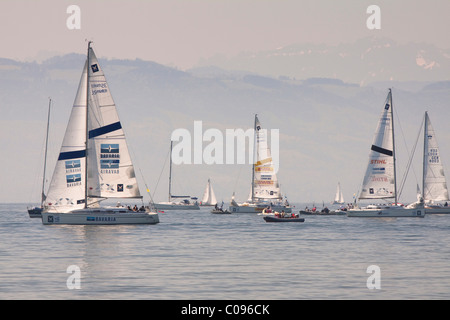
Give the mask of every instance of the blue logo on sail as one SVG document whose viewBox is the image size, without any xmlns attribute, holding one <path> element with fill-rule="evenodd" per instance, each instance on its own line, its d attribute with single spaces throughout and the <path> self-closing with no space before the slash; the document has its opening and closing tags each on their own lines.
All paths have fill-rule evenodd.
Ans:
<svg viewBox="0 0 450 320">
<path fill-rule="evenodd" d="M 73 169 L 80 168 L 81 166 L 80 160 L 67 160 L 69 161 L 65 161 L 65 169 Z"/>
<path fill-rule="evenodd" d="M 92 66 L 91 64 L 91 68 L 93 72 L 94 73 L 99 71 L 98 65 L 97 64 L 93 64 Z"/>
<path fill-rule="evenodd" d="M 100 159 L 101 169 L 118 169 L 119 167 L 120 160 L 112 159 L 102 159 L 101 161 Z"/>
<path fill-rule="evenodd" d="M 385 168 L 383 167 L 379 168 L 372 168 L 372 173 L 375 174 L 385 174 Z"/>
<path fill-rule="evenodd" d="M 100 149 L 100 173 L 105 174 L 119 174 L 120 157 L 119 148 L 119 144 L 101 144 Z"/>
<path fill-rule="evenodd" d="M 119 153 L 119 144 L 101 144 L 101 152 L 102 154 Z"/>
<path fill-rule="evenodd" d="M 79 174 L 68 174 L 66 177 L 67 186 L 69 187 L 73 187 L 75 185 L 79 185 L 77 184 L 81 183 L 81 173 L 77 173 Z"/>
</svg>

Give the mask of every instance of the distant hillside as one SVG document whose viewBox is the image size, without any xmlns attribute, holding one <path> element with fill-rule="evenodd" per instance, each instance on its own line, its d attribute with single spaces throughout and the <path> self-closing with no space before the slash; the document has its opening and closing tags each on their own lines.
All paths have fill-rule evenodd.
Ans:
<svg viewBox="0 0 450 320">
<path fill-rule="evenodd" d="M 246 52 L 230 58 L 219 56 L 203 60 L 198 66 L 206 66 L 211 65 L 229 70 L 239 70 L 243 69 L 261 74 L 276 76 L 285 76 L 300 79 L 305 79 L 313 77 L 321 77 L 341 79 L 346 82 L 364 85 L 377 81 L 429 81 L 448 80 L 450 72 L 450 50 L 445 50 L 423 43 L 398 44 L 391 39 L 370 37 L 362 39 L 355 42 L 335 45 L 296 44 L 268 51 L 256 52 Z"/>
<path fill-rule="evenodd" d="M 224 133 L 227 128 L 252 128 L 254 113 L 258 114 L 264 128 L 280 129 L 280 165 L 279 178 L 283 190 L 291 201 L 327 201 L 333 199 L 337 181 L 341 183 L 346 201 L 351 201 L 352 194 L 358 191 L 376 124 L 389 87 L 393 87 L 394 103 L 402 126 L 398 127 L 400 148 L 406 141 L 410 149 L 416 139 L 424 111 L 428 110 L 442 147 L 442 157 L 446 164 L 450 164 L 450 148 L 445 144 L 450 138 L 450 93 L 448 81 L 383 81 L 361 86 L 351 74 L 367 72 L 360 65 L 361 56 L 351 69 L 345 59 L 335 67 L 343 77 L 331 77 L 326 73 L 325 57 L 317 53 L 308 53 L 304 47 L 304 54 L 318 63 L 301 77 L 280 67 L 280 76 L 271 76 L 267 71 L 259 73 L 251 70 L 255 65 L 250 63 L 236 70 L 228 70 L 218 67 L 203 67 L 184 72 L 149 61 L 137 60 L 100 60 L 104 70 L 131 148 L 133 157 L 142 171 L 137 178 L 145 180 L 157 200 L 165 200 L 167 192 L 167 159 L 170 135 L 177 128 L 187 128 L 193 135 L 193 121 L 202 119 L 203 131 L 213 127 Z M 84 55 L 71 54 L 49 59 L 40 63 L 25 63 L 0 58 L 0 79 L 1 141 L 5 157 L 1 157 L 2 179 L 10 183 L 2 185 L 1 202 L 29 201 L 33 193 L 38 200 L 39 184 L 33 184 L 42 169 L 42 151 L 48 101 L 48 97 L 52 97 L 54 105 L 51 117 L 51 153 L 49 167 L 50 172 L 61 142 L 77 89 L 85 59 Z M 211 177 L 218 200 L 227 202 L 235 191 L 237 199 L 246 199 L 250 187 L 251 165 L 175 165 L 173 179 L 176 192 L 202 195 L 207 179 Z M 416 181 L 407 184 L 409 199 L 415 200 Z M 363 60 L 371 54 L 378 56 L 390 47 L 382 47 L 368 51 Z M 416 65 L 412 73 L 433 71 Z M 399 151 L 399 161 L 406 162 L 409 156 Z M 344 51 L 336 47 L 333 54 L 329 52 L 323 54 L 330 57 Z M 439 68 L 446 68 L 445 60 L 439 60 Z M 384 70 L 390 70 L 396 66 L 386 64 Z M 279 52 L 295 51 L 293 47 Z M 326 63 L 330 67 L 334 58 Z M 421 167 L 417 164 L 417 176 Z M 293 69 L 300 68 L 295 63 Z M 413 49 L 410 56 L 416 55 Z"/>
</svg>

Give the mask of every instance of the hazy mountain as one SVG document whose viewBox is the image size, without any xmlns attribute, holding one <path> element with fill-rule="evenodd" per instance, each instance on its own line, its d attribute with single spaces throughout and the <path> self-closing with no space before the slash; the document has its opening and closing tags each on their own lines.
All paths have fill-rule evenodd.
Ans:
<svg viewBox="0 0 450 320">
<path fill-rule="evenodd" d="M 205 66 L 212 65 L 229 70 L 245 70 L 275 76 L 285 76 L 300 79 L 304 79 L 312 77 L 324 77 L 341 79 L 347 82 L 352 82 L 364 85 L 376 81 L 408 81 L 415 80 L 426 81 L 447 80 L 450 72 L 450 50 L 444 50 L 425 43 L 417 43 L 399 44 L 392 40 L 385 38 L 370 37 L 359 40 L 353 43 L 346 43 L 333 46 L 329 45 L 301 44 L 296 44 L 268 51 L 258 52 L 244 52 L 236 56 L 229 58 L 218 56 L 202 60 L 198 66 Z"/>
<path fill-rule="evenodd" d="M 231 71 L 217 66 L 200 67 L 186 72 L 163 66 L 154 62 L 138 60 L 100 60 L 107 77 L 134 158 L 139 169 L 137 173 L 144 191 L 143 181 L 154 191 L 156 200 L 165 200 L 167 192 L 167 158 L 171 133 L 177 128 L 186 128 L 193 134 L 194 120 L 203 120 L 203 132 L 210 128 L 217 128 L 225 135 L 226 128 L 252 128 L 256 112 L 264 128 L 280 129 L 280 165 L 279 178 L 283 190 L 292 201 L 330 201 L 340 180 L 346 201 L 351 201 L 352 194 L 357 191 L 363 175 L 373 134 L 389 87 L 393 87 L 394 102 L 401 125 L 397 126 L 399 148 L 408 143 L 410 150 L 416 140 L 424 111 L 428 110 L 440 142 L 445 165 L 450 162 L 450 152 L 447 142 L 450 138 L 449 120 L 450 82 L 439 73 L 447 67 L 446 60 L 430 49 L 422 55 L 425 61 L 435 61 L 435 66 L 427 68 L 413 63 L 417 53 L 415 44 L 410 47 L 411 68 L 406 68 L 408 59 L 398 60 L 398 65 L 388 63 L 382 52 L 403 56 L 407 54 L 392 51 L 410 52 L 403 46 L 377 47 L 373 48 L 362 57 L 357 53 L 351 54 L 342 47 L 324 48 L 330 61 L 316 51 L 292 57 L 292 69 L 300 68 L 295 61 L 307 57 L 311 63 L 304 77 L 288 73 L 288 62 L 285 68 L 271 60 L 282 76 L 274 76 L 256 64 L 249 63 Z M 37 63 L 0 59 L 0 79 L 1 141 L 4 155 L 1 159 L 2 177 L 2 189 L 0 201 L 38 201 L 40 177 L 42 170 L 42 152 L 49 95 L 54 100 L 51 128 L 49 171 L 51 173 L 72 106 L 85 59 L 84 55 L 70 54 L 53 58 Z M 245 199 L 250 188 L 251 165 L 203 165 L 175 165 L 173 179 L 175 192 L 194 194 L 201 197 L 208 178 L 212 180 L 218 200 L 228 201 L 234 191 L 240 200 Z M 403 70 L 401 77 L 396 75 L 393 81 L 376 76 L 371 78 L 377 81 L 361 87 L 357 74 L 365 75 L 369 67 L 363 63 L 370 57 L 379 57 L 383 62 L 369 64 L 376 70 L 382 70 Z M 325 70 L 330 69 L 340 52 L 344 55 L 340 64 L 334 66 L 337 77 L 326 77 Z M 413 175 L 412 182 L 407 184 L 408 200 L 414 200 L 416 182 Z M 406 164 L 408 157 L 407 151 L 399 151 L 399 163 Z M 421 164 L 416 161 L 416 175 L 420 182 Z M 260 53 L 261 63 L 265 59 L 276 59 Z M 435 72 L 435 78 L 422 76 L 428 72 Z M 371 42 L 366 39 L 357 45 L 363 47 Z M 286 47 L 277 52 L 289 52 Z M 279 55 L 280 62 L 287 57 Z"/>
</svg>

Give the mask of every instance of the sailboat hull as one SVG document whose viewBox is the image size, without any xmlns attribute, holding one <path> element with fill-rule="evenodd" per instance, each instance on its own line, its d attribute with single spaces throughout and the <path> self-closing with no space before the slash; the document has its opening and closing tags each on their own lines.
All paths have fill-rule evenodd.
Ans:
<svg viewBox="0 0 450 320">
<path fill-rule="evenodd" d="M 426 214 L 450 214 L 450 207 L 433 207 L 427 208 L 426 206 L 425 210 Z"/>
<path fill-rule="evenodd" d="M 229 211 L 235 213 L 262 213 L 263 210 L 267 208 L 268 205 L 240 205 L 234 206 L 236 205 L 230 205 L 229 207 Z M 284 211 L 286 213 L 292 213 L 292 209 L 291 207 L 272 205 L 271 207 L 272 211 L 280 212 Z"/>
<path fill-rule="evenodd" d="M 154 206 L 156 210 L 198 210 L 201 208 L 197 205 L 195 204 L 173 204 L 167 203 L 169 204 L 159 203 L 155 203 Z"/>
<path fill-rule="evenodd" d="M 101 209 L 83 209 L 65 213 L 42 212 L 42 223 L 45 225 L 111 225 L 134 224 L 155 224 L 159 223 L 159 217 L 157 213 L 151 212 L 136 212 L 127 210 Z"/>
<path fill-rule="evenodd" d="M 32 207 L 27 209 L 30 218 L 41 218 L 42 208 L 38 207 Z"/>
<path fill-rule="evenodd" d="M 388 208 L 384 209 L 352 209 L 347 211 L 347 217 L 368 217 L 373 218 L 406 217 L 424 218 L 426 211 L 422 208 L 407 209 L 405 208 Z"/>
</svg>

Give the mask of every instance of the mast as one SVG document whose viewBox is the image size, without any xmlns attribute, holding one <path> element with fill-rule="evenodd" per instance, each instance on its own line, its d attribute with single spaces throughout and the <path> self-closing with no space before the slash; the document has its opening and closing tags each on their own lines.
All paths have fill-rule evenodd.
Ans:
<svg viewBox="0 0 450 320">
<path fill-rule="evenodd" d="M 424 122 L 424 143 L 423 160 L 423 164 L 422 183 L 422 197 L 425 201 L 425 178 L 426 170 L 427 156 L 428 142 L 427 138 L 428 132 L 428 116 L 427 111 L 425 111 Z"/>
<path fill-rule="evenodd" d="M 255 151 L 257 140 L 257 135 L 256 131 L 257 131 L 256 125 L 257 121 L 257 114 L 255 114 L 254 129 L 254 140 L 253 151 L 252 176 L 252 181 L 251 194 L 252 204 L 254 201 L 254 186 L 255 168 Z"/>
<path fill-rule="evenodd" d="M 44 168 L 42 185 L 41 200 L 41 204 L 42 206 L 44 202 L 46 197 L 44 192 L 45 186 L 46 170 L 47 154 L 48 144 L 49 126 L 50 118 L 51 102 L 51 98 L 49 98 L 48 114 L 47 125 L 46 139 L 44 155 Z"/>
<path fill-rule="evenodd" d="M 86 78 L 87 82 L 86 99 L 86 120 L 85 125 L 86 123 L 85 142 L 85 195 L 85 203 L 84 207 L 87 208 L 88 206 L 88 142 L 89 132 L 88 123 L 88 119 L 89 107 L 88 109 L 89 101 L 89 95 L 90 87 L 89 80 L 90 48 L 92 41 L 88 41 L 87 60 L 87 69 Z"/>
<path fill-rule="evenodd" d="M 391 108 L 391 120 L 392 132 L 393 154 L 393 158 L 394 178 L 394 190 L 395 200 L 395 204 L 396 206 L 398 201 L 397 194 L 397 190 L 396 171 L 396 164 L 395 147 L 395 143 L 394 124 L 393 105 L 392 100 L 392 92 L 390 87 L 388 97 L 388 101 L 390 102 Z"/>
<path fill-rule="evenodd" d="M 172 165 L 172 148 L 173 142 L 171 139 L 170 148 L 169 171 L 169 189 L 168 200 L 170 203 L 171 199 L 171 183 Z"/>
</svg>

